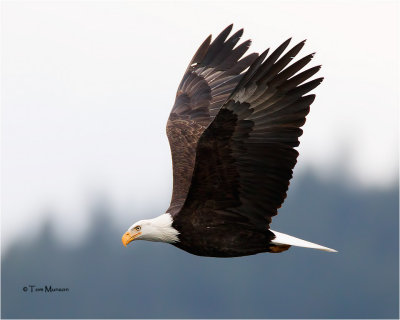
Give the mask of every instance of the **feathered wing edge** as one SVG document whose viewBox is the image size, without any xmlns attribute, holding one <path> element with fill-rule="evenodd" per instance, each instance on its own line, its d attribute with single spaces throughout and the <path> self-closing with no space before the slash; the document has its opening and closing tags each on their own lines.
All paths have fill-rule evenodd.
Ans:
<svg viewBox="0 0 400 320">
<path fill-rule="evenodd" d="M 237 85 L 243 75 L 243 71 L 247 69 L 258 56 L 256 52 L 243 57 L 251 43 L 250 39 L 236 46 L 243 33 L 243 28 L 227 38 L 232 30 L 232 24 L 224 30 L 211 42 L 211 35 L 204 41 L 195 54 L 186 70 L 177 92 L 176 100 L 167 123 L 167 133 L 171 149 L 173 165 L 173 193 L 170 206 L 167 211 L 173 215 L 180 210 L 186 198 L 192 178 L 196 154 L 196 148 L 199 138 L 208 126 Z"/>
<path fill-rule="evenodd" d="M 243 29 L 239 30 L 228 38 L 233 26 L 229 24 L 211 43 L 211 35 L 206 39 L 198 49 L 189 64 L 177 91 L 177 97 L 174 105 L 172 109 L 170 118 L 189 119 L 203 121 L 208 125 L 214 118 L 220 108 L 230 95 L 237 85 L 243 75 L 243 71 L 249 67 L 259 55 L 255 52 L 243 57 L 251 45 L 251 40 L 247 40 L 236 46 L 243 34 Z"/>
<path fill-rule="evenodd" d="M 267 57 L 269 50 L 265 51 L 253 62 L 215 118 L 202 135 L 197 146 L 196 163 L 189 193 L 185 203 L 186 215 L 200 207 L 226 214 L 240 216 L 252 222 L 254 226 L 264 226 L 271 222 L 271 217 L 277 214 L 277 210 L 284 201 L 298 153 L 294 148 L 300 144 L 298 138 L 302 135 L 301 127 L 305 122 L 305 118 L 316 95 L 307 95 L 307 93 L 319 85 L 323 78 L 305 82 L 319 70 L 320 66 L 301 71 L 311 60 L 313 53 L 286 67 L 304 46 L 305 41 L 300 42 L 281 57 L 290 42 L 290 38 Z"/>
</svg>

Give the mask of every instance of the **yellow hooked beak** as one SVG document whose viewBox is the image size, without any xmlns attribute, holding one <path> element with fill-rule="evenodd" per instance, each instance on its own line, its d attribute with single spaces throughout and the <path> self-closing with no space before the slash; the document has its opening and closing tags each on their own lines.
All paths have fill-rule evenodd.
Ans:
<svg viewBox="0 0 400 320">
<path fill-rule="evenodd" d="M 133 235 L 132 236 L 129 231 L 125 233 L 122 237 L 122 242 L 125 247 L 136 238 L 140 235 L 141 235 L 141 232 L 139 232 Z"/>
</svg>

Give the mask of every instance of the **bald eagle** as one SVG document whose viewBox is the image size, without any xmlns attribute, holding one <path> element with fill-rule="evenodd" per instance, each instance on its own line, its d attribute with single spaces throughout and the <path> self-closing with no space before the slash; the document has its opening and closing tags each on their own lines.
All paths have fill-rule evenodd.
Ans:
<svg viewBox="0 0 400 320">
<path fill-rule="evenodd" d="M 271 218 L 276 215 L 285 198 L 298 154 L 294 148 L 298 146 L 303 124 L 316 96 L 308 93 L 320 84 L 323 78 L 307 81 L 320 70 L 320 66 L 302 70 L 312 59 L 312 53 L 287 66 L 305 45 L 304 40 L 283 54 L 290 42 L 290 38 L 268 55 L 269 49 L 260 54 L 254 53 L 244 56 L 250 45 L 250 39 L 237 45 L 243 33 L 243 28 L 227 38 L 233 29 L 231 24 L 211 42 L 211 35 L 202 43 L 189 64 L 177 91 L 176 99 L 169 117 L 166 130 L 171 149 L 173 166 L 173 193 L 169 208 L 161 215 L 153 219 L 143 220 L 134 223 L 121 238 L 125 246 L 134 240 L 142 240 L 166 242 L 195 255 L 215 257 L 235 257 L 267 252 L 279 253 L 293 246 L 298 246 L 334 252 L 335 250 L 269 229 Z"/>
</svg>

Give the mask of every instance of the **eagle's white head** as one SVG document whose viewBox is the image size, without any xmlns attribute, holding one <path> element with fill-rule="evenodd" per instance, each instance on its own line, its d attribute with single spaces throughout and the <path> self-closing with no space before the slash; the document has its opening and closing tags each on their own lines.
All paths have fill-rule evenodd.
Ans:
<svg viewBox="0 0 400 320">
<path fill-rule="evenodd" d="M 172 243 L 179 241 L 178 236 L 179 232 L 171 226 L 173 221 L 171 216 L 168 212 L 153 219 L 141 220 L 133 224 L 122 237 L 122 242 L 125 246 L 134 240 L 142 240 L 163 242 Z"/>
</svg>

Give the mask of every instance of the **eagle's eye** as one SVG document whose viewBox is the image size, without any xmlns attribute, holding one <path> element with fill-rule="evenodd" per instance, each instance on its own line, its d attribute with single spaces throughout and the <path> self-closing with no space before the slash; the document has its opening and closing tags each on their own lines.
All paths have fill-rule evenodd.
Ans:
<svg viewBox="0 0 400 320">
<path fill-rule="evenodd" d="M 140 231 L 141 229 L 141 227 L 140 226 L 136 226 L 135 229 L 136 231 Z"/>
</svg>

